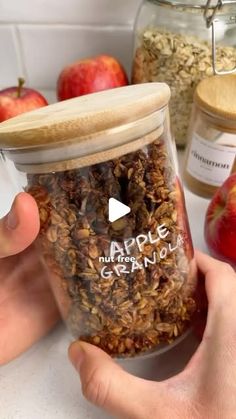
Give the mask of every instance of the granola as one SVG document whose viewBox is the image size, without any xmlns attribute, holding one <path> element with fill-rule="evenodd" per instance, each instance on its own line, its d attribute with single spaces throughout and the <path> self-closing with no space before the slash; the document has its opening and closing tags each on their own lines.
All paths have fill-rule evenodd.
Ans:
<svg viewBox="0 0 236 419">
<path fill-rule="evenodd" d="M 157 28 L 145 30 L 140 37 L 139 45 L 135 54 L 133 68 L 133 83 L 156 82 L 165 82 L 171 87 L 172 97 L 170 103 L 170 116 L 177 145 L 182 146 L 186 144 L 187 133 L 190 119 L 193 101 L 193 94 L 198 83 L 204 78 L 213 75 L 211 43 L 200 39 L 194 36 L 178 34 Z M 236 47 L 218 46 L 217 51 L 217 68 L 220 70 L 228 70 L 234 68 L 236 60 Z"/>
<path fill-rule="evenodd" d="M 160 344 L 169 344 L 182 335 L 189 327 L 196 308 L 195 294 L 196 278 L 191 269 L 193 253 L 180 186 L 169 158 L 164 139 L 161 137 L 143 149 L 100 164 L 57 173 L 28 175 L 28 191 L 38 202 L 41 223 L 40 240 L 45 258 L 52 275 L 58 278 L 52 285 L 61 300 L 59 306 L 73 336 L 98 346 L 113 356 L 133 356 L 157 349 Z M 113 223 L 108 223 L 108 202 L 110 197 L 116 198 L 131 207 L 131 213 Z"/>
</svg>

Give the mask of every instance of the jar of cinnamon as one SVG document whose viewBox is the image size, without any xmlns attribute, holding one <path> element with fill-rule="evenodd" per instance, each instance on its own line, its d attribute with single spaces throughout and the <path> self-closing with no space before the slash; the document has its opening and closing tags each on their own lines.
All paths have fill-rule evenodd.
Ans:
<svg viewBox="0 0 236 419">
<path fill-rule="evenodd" d="M 215 192 L 232 173 L 236 171 L 236 75 L 226 75 L 222 76 L 215 76 L 203 80 L 197 87 L 194 97 L 194 105 L 190 127 L 184 174 L 184 179 L 187 186 L 191 191 L 203 197 L 208 198 L 212 197 Z"/>
</svg>

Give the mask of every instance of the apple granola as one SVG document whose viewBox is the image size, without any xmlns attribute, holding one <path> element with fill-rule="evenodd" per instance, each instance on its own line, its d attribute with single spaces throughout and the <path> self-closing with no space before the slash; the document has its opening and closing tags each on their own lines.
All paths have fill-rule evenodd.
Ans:
<svg viewBox="0 0 236 419">
<path fill-rule="evenodd" d="M 68 171 L 45 174 L 28 175 L 28 191 L 38 202 L 41 223 L 40 240 L 47 265 L 52 274 L 57 276 L 57 284 L 51 284 L 58 289 L 56 294 L 65 295 L 64 301 L 59 304 L 64 318 L 74 337 L 95 344 L 113 356 L 133 356 L 158 349 L 160 344 L 169 344 L 182 335 L 189 327 L 196 309 L 196 276 L 192 269 L 193 252 L 181 187 L 169 158 L 164 139 L 162 137 L 142 149 L 103 163 Z M 108 201 L 111 196 L 132 208 L 130 214 L 112 223 L 108 222 Z"/>
</svg>

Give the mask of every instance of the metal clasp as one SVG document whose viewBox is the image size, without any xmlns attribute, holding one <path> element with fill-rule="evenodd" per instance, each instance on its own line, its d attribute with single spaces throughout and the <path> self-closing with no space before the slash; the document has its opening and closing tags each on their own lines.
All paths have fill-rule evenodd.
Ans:
<svg viewBox="0 0 236 419">
<path fill-rule="evenodd" d="M 214 74 L 219 75 L 223 75 L 232 74 L 236 72 L 236 64 L 234 69 L 230 70 L 221 71 L 217 70 L 216 59 L 217 61 L 217 56 L 216 35 L 216 23 L 220 20 L 216 18 L 218 11 L 220 11 L 223 6 L 228 5 L 236 4 L 236 0 L 218 0 L 216 4 L 212 6 L 212 0 L 207 0 L 206 7 L 205 5 L 204 17 L 206 22 L 207 28 L 212 28 L 212 62 Z"/>
<path fill-rule="evenodd" d="M 213 0 L 207 0 L 206 7 L 205 5 L 204 17 L 206 21 L 207 27 L 208 29 L 213 24 L 215 17 L 219 9 L 220 10 L 222 7 L 224 2 L 222 0 L 218 0 L 217 4 L 214 6 L 211 5 L 212 1 Z"/>
</svg>

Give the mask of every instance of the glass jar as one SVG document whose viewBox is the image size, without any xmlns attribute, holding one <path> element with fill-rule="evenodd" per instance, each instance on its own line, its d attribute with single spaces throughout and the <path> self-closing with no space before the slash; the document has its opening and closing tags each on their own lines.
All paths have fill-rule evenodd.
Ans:
<svg viewBox="0 0 236 419">
<path fill-rule="evenodd" d="M 199 82 L 204 78 L 219 72 L 234 71 L 236 63 L 236 1 L 218 1 L 218 5 L 211 6 L 212 1 L 200 0 L 175 1 L 157 0 L 144 0 L 142 4 L 135 24 L 135 42 L 132 83 L 157 82 L 165 82 L 170 86 L 172 94 L 170 105 L 170 111 L 171 121 L 177 145 L 182 146 L 186 145 L 187 133 L 192 107 L 194 90 Z"/>
<path fill-rule="evenodd" d="M 194 105 L 190 127 L 184 174 L 184 179 L 187 186 L 192 192 L 206 198 L 211 198 L 217 190 L 232 173 L 236 172 L 236 104 L 235 100 L 236 84 L 236 75 L 227 75 L 223 76 L 215 76 L 205 79 L 199 83 L 194 96 Z"/>
<path fill-rule="evenodd" d="M 66 101 L 8 120 L 0 125 L 0 146 L 5 159 L 13 162 L 18 172 L 18 178 L 24 190 L 30 193 L 38 203 L 41 226 L 37 250 L 43 254 L 50 276 L 51 285 L 63 317 L 73 336 L 94 344 L 116 357 L 132 357 L 142 354 L 158 353 L 169 348 L 171 343 L 182 338 L 190 327 L 197 309 L 196 293 L 197 279 L 191 238 L 186 213 L 183 193 L 176 165 L 174 144 L 170 135 L 168 105 L 170 94 L 168 86 L 164 84 L 154 83 L 121 88 Z"/>
</svg>

